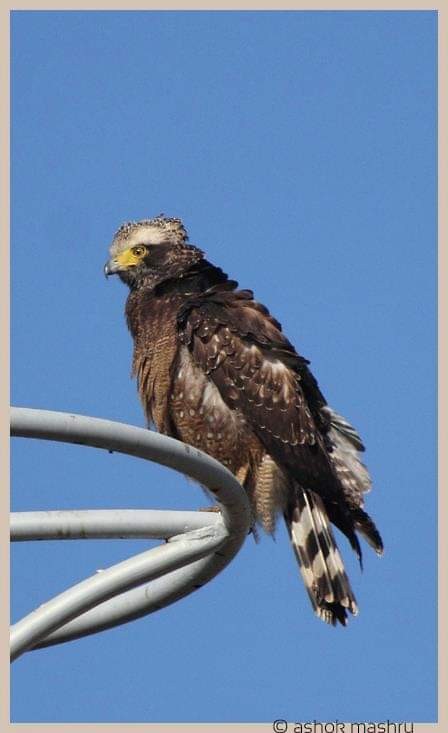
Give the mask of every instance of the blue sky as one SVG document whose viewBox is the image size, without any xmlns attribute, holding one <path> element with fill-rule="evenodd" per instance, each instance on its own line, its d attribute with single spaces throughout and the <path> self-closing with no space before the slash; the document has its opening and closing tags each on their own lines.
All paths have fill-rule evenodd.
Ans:
<svg viewBox="0 0 448 733">
<path fill-rule="evenodd" d="M 382 531 L 387 551 L 381 561 L 366 546 L 362 575 L 344 539 L 340 543 L 361 610 L 346 629 L 328 628 L 312 615 L 283 526 L 274 541 L 264 536 L 258 547 L 250 537 L 233 563 L 213 582 L 185 600 L 147 618 L 100 635 L 22 656 L 12 670 L 12 721 L 17 722 L 116 722 L 322 720 L 436 720 L 436 496 L 435 473 L 436 127 L 436 13 L 430 12 L 15 12 L 12 16 L 12 402 L 17 405 L 76 412 L 144 426 L 144 421 L 130 372 L 131 341 L 122 316 L 127 289 L 116 279 L 106 282 L 101 271 L 113 233 L 122 222 L 163 213 L 183 218 L 193 243 L 269 307 L 301 354 L 307 357 L 328 401 L 353 422 L 363 436 L 375 487 L 366 504 Z M 170 470 L 93 449 L 14 439 L 12 501 L 13 510 L 72 508 L 197 508 L 205 505 L 201 490 Z M 13 619 L 85 576 L 144 549 L 143 542 L 80 542 L 18 544 L 12 551 Z"/>
</svg>

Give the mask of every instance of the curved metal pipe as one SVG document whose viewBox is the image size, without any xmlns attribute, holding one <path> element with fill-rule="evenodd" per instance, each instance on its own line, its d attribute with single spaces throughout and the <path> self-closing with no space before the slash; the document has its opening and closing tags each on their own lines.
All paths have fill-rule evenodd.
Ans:
<svg viewBox="0 0 448 733">
<path fill-rule="evenodd" d="M 166 436 L 132 426 L 84 416 L 24 408 L 11 408 L 11 434 L 15 436 L 52 440 L 86 445 L 124 453 L 163 464 L 184 473 L 207 487 L 216 498 L 222 513 L 211 518 L 206 528 L 174 536 L 168 544 L 148 551 L 104 571 L 70 589 L 30 614 L 15 625 L 12 631 L 16 656 L 27 649 L 66 641 L 129 621 L 163 607 L 189 594 L 210 580 L 230 562 L 242 545 L 250 527 L 250 509 L 246 494 L 233 475 L 217 461 L 198 450 Z M 148 585 L 133 588 L 150 578 L 157 578 Z M 117 598 L 110 598 L 117 593 L 121 593 Z M 122 593 L 127 587 L 133 589 Z"/>
<path fill-rule="evenodd" d="M 10 537 L 13 542 L 40 540 L 107 539 L 167 539 L 179 534 L 213 525 L 220 520 L 219 515 L 207 512 L 129 509 L 65 510 L 18 512 L 11 513 L 10 522 Z"/>
</svg>

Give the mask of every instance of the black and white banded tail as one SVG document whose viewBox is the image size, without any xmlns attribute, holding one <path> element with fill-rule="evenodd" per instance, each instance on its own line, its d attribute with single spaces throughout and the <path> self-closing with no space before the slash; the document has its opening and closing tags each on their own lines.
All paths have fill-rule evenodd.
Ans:
<svg viewBox="0 0 448 733">
<path fill-rule="evenodd" d="M 335 625 L 337 621 L 346 626 L 348 610 L 355 616 L 359 609 L 334 538 L 329 520 L 322 501 L 318 495 L 311 491 L 304 490 L 298 486 L 295 489 L 295 496 L 284 516 L 294 551 L 296 555 L 305 586 L 316 614 L 327 623 Z"/>
</svg>

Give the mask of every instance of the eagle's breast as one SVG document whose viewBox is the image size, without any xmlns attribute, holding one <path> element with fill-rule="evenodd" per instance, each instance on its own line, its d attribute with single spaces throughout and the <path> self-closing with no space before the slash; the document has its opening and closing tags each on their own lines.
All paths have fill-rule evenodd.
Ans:
<svg viewBox="0 0 448 733">
<path fill-rule="evenodd" d="M 173 375 L 173 367 L 179 346 L 178 334 L 176 326 L 176 315 L 179 298 L 167 296 L 146 302 L 138 302 L 133 308 L 131 303 L 128 312 L 128 323 L 135 340 L 132 370 L 137 379 L 139 393 L 148 422 L 153 422 L 160 432 L 171 434 L 169 410 L 169 396 L 171 391 Z"/>
</svg>

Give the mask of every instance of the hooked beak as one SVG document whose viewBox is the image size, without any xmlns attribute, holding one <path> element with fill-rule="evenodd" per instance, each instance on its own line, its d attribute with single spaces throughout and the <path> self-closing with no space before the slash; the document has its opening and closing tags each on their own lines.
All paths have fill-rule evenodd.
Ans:
<svg viewBox="0 0 448 733">
<path fill-rule="evenodd" d="M 116 274 L 120 268 L 118 264 L 115 259 L 111 259 L 105 264 L 104 269 L 104 274 L 106 278 L 110 276 L 111 275 Z"/>
</svg>

